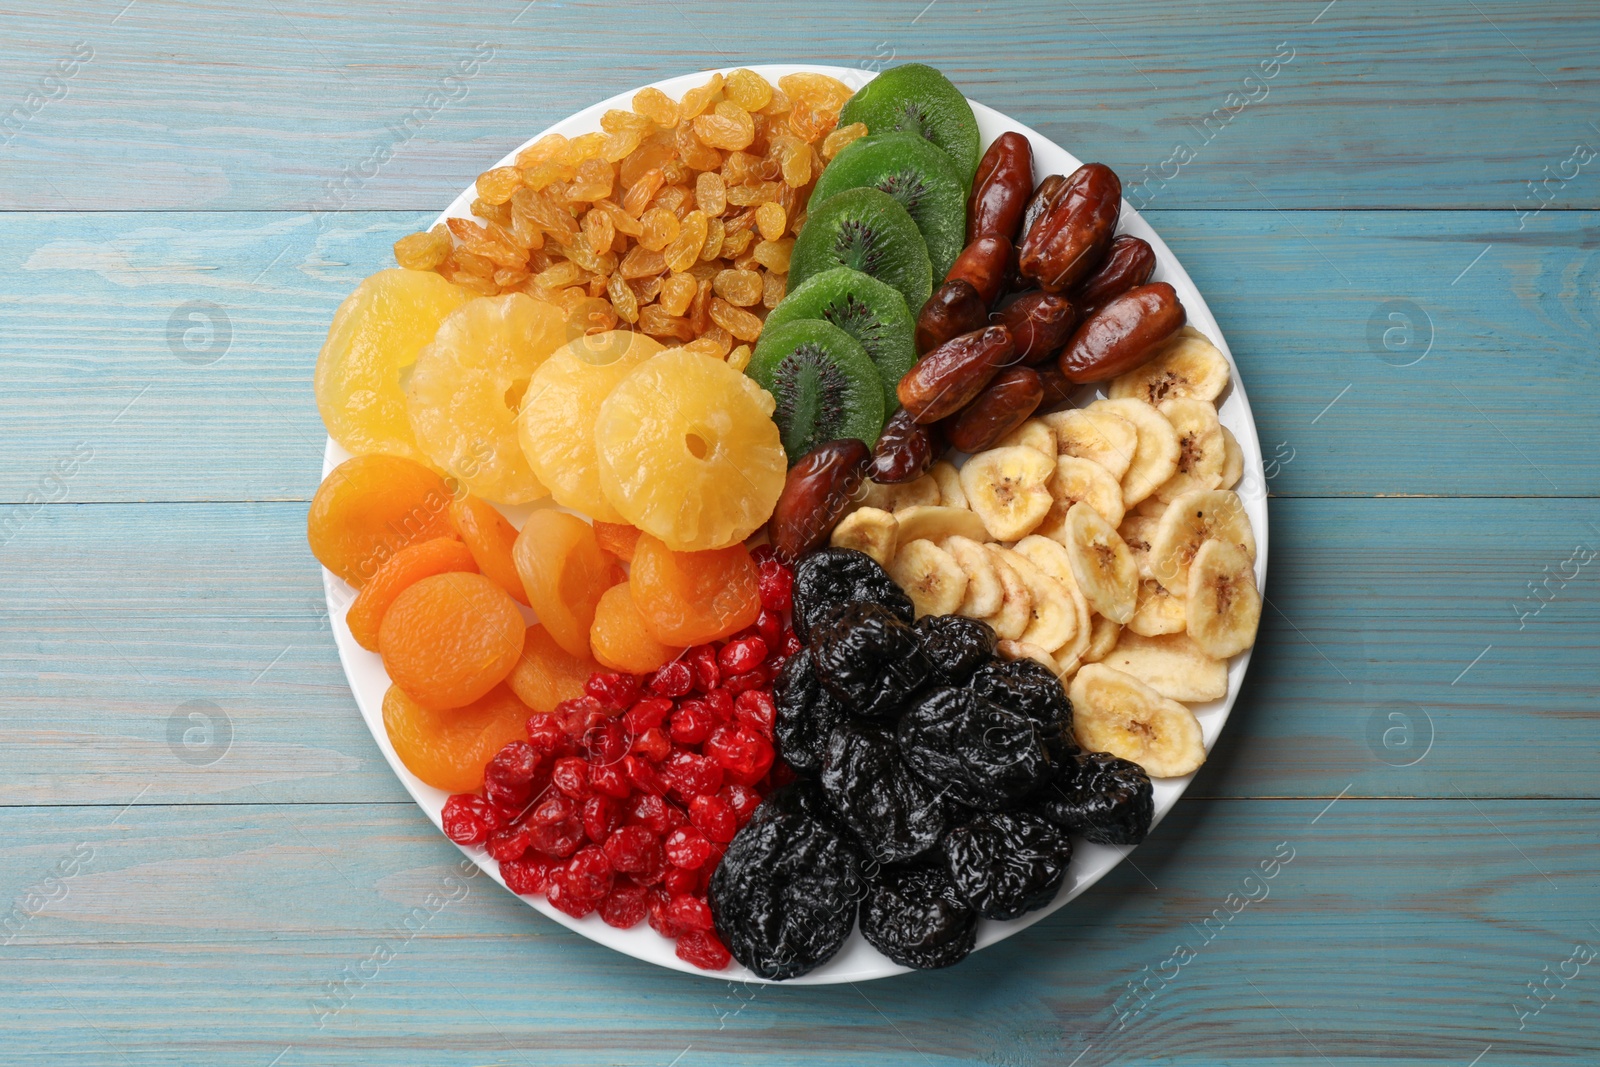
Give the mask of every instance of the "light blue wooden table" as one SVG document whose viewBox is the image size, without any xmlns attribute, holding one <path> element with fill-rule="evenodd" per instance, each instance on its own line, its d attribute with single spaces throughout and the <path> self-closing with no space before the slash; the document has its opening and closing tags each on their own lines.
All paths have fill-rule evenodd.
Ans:
<svg viewBox="0 0 1600 1067">
<path fill-rule="evenodd" d="M 809 4 L 395 3 L 276 0 L 235 8 L 170 0 L 68 0 L 0 13 L 0 883 L 3 1064 L 510 1064 L 1500 1065 L 1600 1063 L 1600 786 L 1600 505 L 1596 361 L 1600 306 L 1600 13 L 1591 0 L 1208 2 L 833 0 Z M 545 124 L 634 84 L 707 66 L 794 60 L 854 65 L 923 60 L 944 68 L 969 94 L 1118 169 L 1209 299 L 1237 355 L 1272 463 L 1270 605 L 1246 690 L 1212 760 L 1171 818 L 1118 870 L 1068 909 L 952 971 L 830 989 L 747 989 L 653 969 L 572 936 L 482 878 L 460 881 L 454 852 L 405 797 L 362 726 L 336 658 L 303 523 L 323 449 L 309 373 L 335 304 L 489 162 Z M 1288 854 L 1266 898 L 1232 911 L 1246 874 Z"/>
</svg>

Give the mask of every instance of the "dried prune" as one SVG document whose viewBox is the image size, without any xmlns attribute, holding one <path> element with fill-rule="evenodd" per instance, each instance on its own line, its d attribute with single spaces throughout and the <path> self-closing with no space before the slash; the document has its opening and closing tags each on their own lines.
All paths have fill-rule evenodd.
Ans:
<svg viewBox="0 0 1600 1067">
<path fill-rule="evenodd" d="M 939 867 L 913 867 L 887 871 L 869 891 L 861 910 L 861 931 L 869 943 L 898 964 L 920 969 L 947 967 L 963 959 L 974 948 L 977 922 L 976 914 L 953 885 L 946 870 Z"/>
<path fill-rule="evenodd" d="M 842 832 L 814 812 L 818 804 L 812 783 L 796 783 L 769 797 L 733 839 L 710 881 L 709 898 L 716 934 L 739 962 L 764 979 L 786 979 L 805 974 L 833 956 L 851 933 L 863 888 L 860 851 Z"/>
<path fill-rule="evenodd" d="M 818 679 L 850 711 L 868 718 L 892 717 L 931 680 L 932 670 L 910 625 L 889 608 L 870 602 L 855 602 L 834 611 L 819 628 L 813 630 L 811 647 Z"/>
<path fill-rule="evenodd" d="M 774 682 L 773 696 L 776 707 L 774 734 L 777 752 L 792 769 L 805 775 L 814 775 L 820 772 L 823 754 L 830 732 L 846 716 L 843 707 L 823 688 L 814 671 L 814 663 L 810 649 L 802 649 L 786 661 Z"/>
<path fill-rule="evenodd" d="M 883 605 L 909 624 L 914 616 L 912 601 L 889 576 L 882 566 L 864 553 L 850 549 L 826 549 L 803 556 L 795 566 L 792 600 L 794 631 L 802 642 L 811 643 L 811 626 L 842 605 L 856 600 Z"/>
<path fill-rule="evenodd" d="M 1004 660 L 997 659 L 975 670 L 968 684 L 973 692 L 1004 707 L 1025 714 L 1035 722 L 1041 739 L 1054 760 L 1078 751 L 1072 732 L 1072 705 L 1058 677 L 1042 664 L 1030 659 Z"/>
<path fill-rule="evenodd" d="M 874 725 L 846 723 L 835 728 L 828 740 L 820 780 L 825 795 L 842 823 L 856 834 L 870 857 L 882 863 L 895 863 L 918 857 L 937 844 L 946 827 L 946 807 L 938 792 L 909 770 L 900 758 L 892 732 Z"/>
<path fill-rule="evenodd" d="M 936 684 L 959 686 L 966 682 L 971 673 L 994 657 L 997 645 L 997 635 L 990 625 L 980 620 L 954 615 L 927 615 L 917 620 L 913 627 L 921 643 L 923 651 L 933 666 Z"/>
<path fill-rule="evenodd" d="M 896 729 L 902 757 L 913 770 L 958 803 L 991 811 L 1014 806 L 1043 784 L 1049 772 L 1049 758 L 1032 719 L 1020 711 L 1007 709 L 965 689 L 943 687 L 926 694 L 904 712 Z"/>
<path fill-rule="evenodd" d="M 1103 844 L 1138 844 L 1146 837 L 1153 815 L 1153 793 L 1150 778 L 1140 765 L 1106 753 L 1083 753 L 1068 757 L 1053 767 L 1051 779 L 1041 791 L 1032 810 L 1057 825 L 1090 841 Z"/>
<path fill-rule="evenodd" d="M 1050 903 L 1063 883 L 1072 854 L 1071 841 L 1066 832 L 1037 816 L 1020 813 L 980 813 L 968 822 L 949 831 L 942 844 L 947 868 L 955 888 L 982 917 L 1002 920 L 1011 919 Z"/>
</svg>

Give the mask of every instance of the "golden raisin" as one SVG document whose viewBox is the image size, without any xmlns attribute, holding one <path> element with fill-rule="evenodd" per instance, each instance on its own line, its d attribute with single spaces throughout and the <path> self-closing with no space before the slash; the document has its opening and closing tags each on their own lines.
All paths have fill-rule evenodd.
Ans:
<svg viewBox="0 0 1600 1067">
<path fill-rule="evenodd" d="M 593 201 L 603 199 L 611 195 L 615 174 L 613 165 L 600 158 L 593 158 L 584 161 L 579 167 L 576 175 L 567 187 L 567 200 L 572 201 Z"/>
<path fill-rule="evenodd" d="M 760 300 L 763 289 L 762 277 L 754 271 L 740 270 L 722 270 L 713 280 L 713 289 L 716 294 L 730 303 L 742 307 L 754 305 Z"/>
<path fill-rule="evenodd" d="M 709 262 L 718 258 L 721 254 L 725 238 L 726 229 L 724 221 L 720 218 L 710 218 L 706 241 L 700 256 L 701 262 Z"/>
<path fill-rule="evenodd" d="M 679 120 L 679 109 L 677 103 L 660 90 L 652 87 L 644 89 L 634 95 L 632 102 L 633 110 L 647 118 L 659 128 L 670 129 L 676 126 Z"/>
<path fill-rule="evenodd" d="M 630 188 L 650 171 L 659 169 L 676 159 L 678 149 L 673 139 L 662 135 L 655 135 L 642 144 L 622 161 L 619 170 L 619 178 L 624 188 Z"/>
<path fill-rule="evenodd" d="M 630 279 L 659 274 L 667 270 L 665 258 L 660 251 L 648 249 L 641 244 L 630 250 L 619 265 L 618 272 L 622 277 Z"/>
<path fill-rule="evenodd" d="M 649 132 L 652 124 L 648 118 L 635 112 L 609 108 L 602 116 L 600 122 L 602 129 L 610 133 L 618 133 L 629 131 L 643 134 Z"/>
<path fill-rule="evenodd" d="M 698 116 L 693 121 L 694 133 L 704 143 L 715 148 L 730 150 L 739 150 L 750 146 L 755 137 L 754 125 L 749 113 L 732 102 L 724 100 L 717 103 L 712 112 Z"/>
<path fill-rule="evenodd" d="M 632 324 L 639 320 L 639 307 L 637 297 L 625 279 L 619 273 L 612 276 L 606 290 L 612 304 L 620 318 Z"/>
<path fill-rule="evenodd" d="M 686 92 L 679 104 L 680 117 L 688 121 L 699 115 L 721 96 L 725 80 L 722 74 L 717 73 L 704 85 Z"/>
<path fill-rule="evenodd" d="M 661 251 L 678 236 L 680 225 L 677 216 L 669 209 L 657 206 L 652 208 L 642 216 L 643 232 L 639 239 L 640 246 L 651 251 Z"/>
<path fill-rule="evenodd" d="M 694 210 L 687 214 L 680 225 L 678 234 L 665 249 L 665 261 L 669 269 L 680 272 L 689 269 L 699 258 L 709 231 L 709 221 L 704 211 Z"/>
<path fill-rule="evenodd" d="M 766 273 L 764 279 L 762 305 L 769 309 L 777 307 L 786 294 L 786 273 Z"/>
<path fill-rule="evenodd" d="M 697 175 L 695 193 L 696 203 L 700 210 L 710 217 L 716 217 L 722 215 L 726 209 L 726 185 L 721 175 L 713 171 L 707 171 Z"/>
<path fill-rule="evenodd" d="M 678 127 L 675 136 L 679 157 L 684 165 L 694 171 L 707 171 L 714 170 L 723 165 L 722 152 L 702 143 L 696 136 L 691 123 L 686 121 Z"/>
<path fill-rule="evenodd" d="M 638 325 L 641 331 L 659 339 L 670 338 L 681 341 L 691 340 L 695 334 L 687 319 L 671 315 L 658 304 L 652 304 L 641 308 Z"/>
<path fill-rule="evenodd" d="M 838 127 L 823 140 L 821 148 L 823 157 L 830 161 L 852 142 L 867 134 L 868 130 L 866 124 L 858 122 L 842 127 Z"/>
<path fill-rule="evenodd" d="M 660 169 L 656 168 L 645 173 L 633 185 L 629 186 L 623 198 L 622 207 L 627 214 L 639 218 L 664 182 L 664 177 Z"/>
<path fill-rule="evenodd" d="M 747 341 L 755 341 L 760 335 L 763 323 L 759 317 L 715 296 L 710 303 L 710 317 L 714 322 L 740 340 Z"/>
<path fill-rule="evenodd" d="M 776 203 L 769 202 L 759 206 L 755 212 L 756 224 L 763 238 L 768 241 L 775 241 L 782 237 L 787 225 L 786 214 L 783 207 Z"/>
<path fill-rule="evenodd" d="M 612 163 L 619 162 L 631 154 L 639 147 L 642 137 L 637 130 L 624 130 L 610 135 L 601 150 L 601 157 Z"/>
<path fill-rule="evenodd" d="M 665 314 L 676 317 L 685 313 L 698 288 L 698 284 L 694 278 L 688 274 L 675 272 L 663 281 L 660 297 L 660 305 Z"/>
<path fill-rule="evenodd" d="M 430 231 L 407 235 L 394 243 L 395 261 L 403 268 L 422 271 L 431 270 L 442 264 L 451 250 L 452 242 L 446 227 L 439 226 Z"/>
<path fill-rule="evenodd" d="M 756 112 L 767 106 L 773 98 L 773 88 L 762 76 L 750 70 L 742 68 L 728 75 L 725 81 L 725 97 L 748 112 Z"/>
<path fill-rule="evenodd" d="M 608 213 L 602 210 L 591 210 L 585 214 L 582 224 L 583 234 L 588 247 L 597 254 L 603 254 L 610 251 L 615 237 L 615 227 Z"/>
<path fill-rule="evenodd" d="M 712 325 L 705 330 L 699 340 L 705 343 L 708 353 L 719 359 L 726 358 L 732 346 L 733 337 L 726 329 L 717 325 Z"/>
<path fill-rule="evenodd" d="M 755 261 L 768 270 L 778 274 L 788 274 L 793 247 L 795 242 L 793 238 L 782 238 L 777 240 L 764 240 L 757 244 L 752 253 Z"/>
<path fill-rule="evenodd" d="M 487 203 L 497 205 L 506 203 L 521 184 L 521 175 L 517 167 L 501 167 L 486 172 L 480 175 L 476 183 L 478 195 Z"/>
<path fill-rule="evenodd" d="M 753 355 L 751 346 L 742 344 L 730 351 L 725 361 L 736 370 L 745 371 Z"/>
<path fill-rule="evenodd" d="M 567 160 L 572 166 L 577 166 L 598 154 L 601 147 L 605 142 L 607 134 L 600 132 L 592 132 L 581 135 L 570 142 L 566 155 Z"/>
<path fill-rule="evenodd" d="M 536 164 L 553 160 L 564 160 L 568 149 L 569 139 L 558 133 L 546 134 L 533 144 L 520 151 L 516 159 L 516 165 L 520 168 L 532 167 Z"/>
</svg>

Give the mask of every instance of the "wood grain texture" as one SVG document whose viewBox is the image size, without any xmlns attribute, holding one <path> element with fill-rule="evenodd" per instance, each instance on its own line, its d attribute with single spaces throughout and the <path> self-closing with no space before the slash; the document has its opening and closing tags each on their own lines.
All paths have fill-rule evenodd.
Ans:
<svg viewBox="0 0 1600 1067">
<path fill-rule="evenodd" d="M 1595 1064 L 1597 965 L 1530 995 L 1583 945 L 1598 947 L 1599 572 L 1600 476 L 1594 446 L 1600 160 L 1573 166 L 1575 148 L 1600 149 L 1600 18 L 1585 0 L 1249 3 L 818 0 L 797 17 L 711 0 L 422 5 L 67 0 L 40 10 L 0 10 L 0 442 L 0 957 L 11 980 L 0 1064 L 423 1065 L 979 1064 L 1013 1067 Z M 1117 170 L 1207 296 L 1241 365 L 1269 460 L 1272 532 L 1266 615 L 1250 677 L 1221 742 L 1185 799 L 1133 858 L 1066 910 L 951 971 L 829 989 L 746 988 L 654 970 L 565 932 L 481 877 L 455 882 L 456 852 L 410 803 L 364 730 L 339 667 L 302 525 L 323 452 L 309 374 L 337 302 L 492 160 L 546 124 L 631 85 L 706 66 L 806 59 L 849 66 L 926 60 L 972 95 Z M 1293 850 L 1264 900 L 1235 908 L 1282 849 Z M 1143 184 L 1183 149 L 1176 176 Z M 1270 80 L 1244 79 L 1292 51 Z M 1229 118 L 1229 93 L 1258 97 Z"/>
<path fill-rule="evenodd" d="M 79 860 L 57 897 L 25 922 L 5 950 L 12 979 L 6 1059 L 13 1063 L 190 1062 L 258 1067 L 283 1052 L 280 1063 L 501 1064 L 718 1064 L 1068 1064 L 1203 1063 L 1386 1065 L 1413 1062 L 1465 1065 L 1491 1044 L 1505 1063 L 1589 1064 L 1600 1052 L 1591 1018 L 1600 997 L 1591 966 L 1520 1029 L 1516 1008 L 1548 962 L 1553 972 L 1578 943 L 1600 944 L 1588 904 L 1600 881 L 1592 840 L 1598 805 L 1345 799 L 1328 809 L 1322 801 L 1185 801 L 1128 863 L 1057 915 L 949 971 L 824 989 L 749 988 L 662 972 L 605 950 L 554 925 L 484 878 L 460 879 L 457 855 L 409 805 L 193 806 L 0 811 L 0 858 L 22 878 L 37 878 L 68 855 Z M 1168 962 L 1179 944 L 1195 955 L 1180 967 Z M 1142 981 L 1144 1005 L 1127 990 Z M 372 963 L 381 945 L 394 958 Z"/>
<path fill-rule="evenodd" d="M 1480 212 L 1155 212 L 1150 218 L 1191 273 L 1223 326 L 1252 399 L 1275 496 L 1459 494 L 1478 496 L 1593 496 L 1600 492 L 1600 452 L 1593 448 L 1594 337 L 1600 318 L 1593 296 L 1600 279 L 1600 219 L 1588 212 L 1547 213 L 1520 235 L 1498 215 Z M 361 278 L 392 261 L 391 242 L 430 220 L 432 213 L 364 213 L 320 217 L 276 213 L 22 214 L 0 215 L 0 268 L 14 283 L 0 299 L 8 327 L 0 336 L 8 380 L 0 398 L 0 426 L 10 453 L 0 473 L 0 502 L 24 503 L 63 458 L 89 450 L 65 490 L 69 501 L 309 499 L 318 478 L 324 435 L 310 391 L 310 372 L 336 306 Z M 64 388 L 75 397 L 66 409 L 57 402 Z"/>
<path fill-rule="evenodd" d="M 0 205 L 13 209 L 432 209 L 449 201 L 470 175 L 536 130 L 597 100 L 660 77 L 708 67 L 802 59 L 847 66 L 923 60 L 943 68 L 967 94 L 1034 126 L 1081 156 L 1101 159 L 1133 182 L 1145 166 L 1158 173 L 1180 143 L 1195 155 L 1152 201 L 1162 207 L 1489 208 L 1505 214 L 1581 143 L 1600 146 L 1594 109 L 1600 33 L 1586 0 L 1541 3 L 1429 0 L 1396 6 L 1311 2 L 1271 6 L 1239 0 L 1130 5 L 1104 0 L 1064 4 L 823 0 L 792 20 L 708 0 L 670 2 L 407 5 L 402 16 L 375 0 L 348 0 L 334 7 L 290 0 L 243 10 L 224 4 L 139 0 L 129 5 L 70 0 L 7 22 L 7 107 L 18 104 L 79 41 L 94 55 L 68 82 L 65 96 L 44 103 L 0 152 Z M 1560 207 L 1600 207 L 1593 165 L 1558 196 Z M 482 44 L 493 56 L 457 83 L 444 80 Z M 362 179 L 363 162 L 386 147 L 394 158 Z M 1264 82 L 1260 65 L 1277 54 L 1295 57 Z M 358 175 L 348 196 L 328 191 L 347 171 Z M 1214 113 L 1250 96 L 1257 100 L 1231 116 Z"/>
</svg>

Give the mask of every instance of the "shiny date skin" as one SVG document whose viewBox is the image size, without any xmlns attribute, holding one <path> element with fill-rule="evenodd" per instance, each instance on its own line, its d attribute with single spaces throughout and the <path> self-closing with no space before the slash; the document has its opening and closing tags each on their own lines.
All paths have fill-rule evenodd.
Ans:
<svg viewBox="0 0 1600 1067">
<path fill-rule="evenodd" d="M 967 232 L 970 239 L 1000 235 L 1012 241 L 1017 240 L 1024 211 L 1033 190 L 1031 142 L 1019 132 L 1006 132 L 992 143 L 980 162 L 969 199 Z"/>
<path fill-rule="evenodd" d="M 1117 297 L 1082 323 L 1058 358 L 1058 368 L 1067 379 L 1078 384 L 1108 379 L 1131 370 L 1147 361 L 1157 346 L 1183 326 L 1186 320 L 1186 312 L 1171 285 L 1159 282 L 1137 287 Z"/>
<path fill-rule="evenodd" d="M 1004 290 L 1009 277 L 1014 248 L 1010 239 L 1003 236 L 984 236 L 971 241 L 962 251 L 946 275 L 945 281 L 965 280 L 973 286 L 986 308 L 992 306 Z"/>
<path fill-rule="evenodd" d="M 790 469 L 768 525 L 769 534 L 774 551 L 783 559 L 792 561 L 824 544 L 851 501 L 865 474 L 870 454 L 867 445 L 858 439 L 841 439 L 821 444 L 805 455 Z"/>
<path fill-rule="evenodd" d="M 1025 364 L 1039 363 L 1055 355 L 1070 337 L 1079 320 L 1079 313 L 1075 302 L 1061 296 L 1036 290 L 1024 295 L 990 316 L 991 321 L 1004 325 L 1012 335 L 1018 361 Z"/>
<path fill-rule="evenodd" d="M 1063 292 L 1091 274 L 1100 264 L 1113 238 L 1120 212 L 1121 184 L 1114 172 L 1103 164 L 1090 162 L 1069 176 L 1023 236 L 1018 257 L 1019 272 L 1051 292 Z"/>
<path fill-rule="evenodd" d="M 1072 398 L 1077 387 L 1065 377 L 1057 367 L 1051 363 L 1033 368 L 1039 376 L 1043 395 L 1039 404 L 1035 410 L 1035 414 L 1046 414 L 1073 406 Z"/>
<path fill-rule="evenodd" d="M 1147 283 L 1156 268 L 1156 257 L 1150 245 L 1140 238 L 1124 234 L 1113 240 L 1100 267 L 1073 291 L 1073 297 L 1087 316 L 1128 290 Z"/>
<path fill-rule="evenodd" d="M 1038 372 L 1028 367 L 1015 367 L 1000 372 L 981 393 L 956 416 L 942 424 L 947 439 L 953 448 L 971 454 L 992 447 L 1028 419 L 1038 407 L 1044 396 L 1044 389 Z"/>
<path fill-rule="evenodd" d="M 915 332 L 915 345 L 919 355 L 931 351 L 952 338 L 982 328 L 988 320 L 987 306 L 969 281 L 959 278 L 943 283 L 931 296 L 918 315 Z"/>
<path fill-rule="evenodd" d="M 1044 210 L 1054 202 L 1066 180 L 1065 176 L 1058 174 L 1052 174 L 1041 180 L 1025 207 L 1018 234 L 1015 240 L 1020 244 Z"/>
<path fill-rule="evenodd" d="M 902 407 L 889 419 L 879 436 L 867 474 L 873 481 L 882 484 L 896 484 L 912 481 L 926 474 L 944 447 L 937 428 L 918 424 L 908 411 Z"/>
<path fill-rule="evenodd" d="M 1009 332 L 1002 325 L 990 327 L 954 338 L 924 356 L 898 383 L 897 394 L 901 404 L 919 424 L 931 424 L 954 414 L 973 400 L 1002 368 L 1014 362 L 1014 344 Z"/>
</svg>

